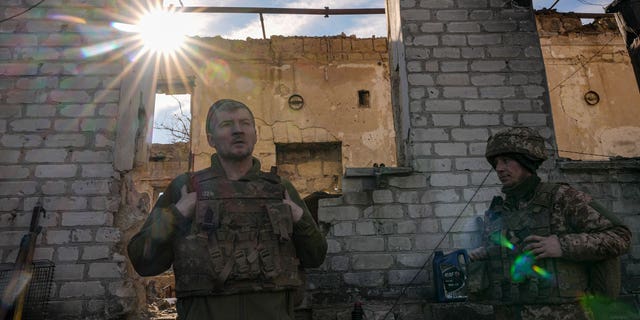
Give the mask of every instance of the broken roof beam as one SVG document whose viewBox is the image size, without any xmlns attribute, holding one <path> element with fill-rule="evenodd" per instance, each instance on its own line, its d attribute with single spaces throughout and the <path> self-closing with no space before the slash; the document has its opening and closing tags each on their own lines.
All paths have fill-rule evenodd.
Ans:
<svg viewBox="0 0 640 320">
<path fill-rule="evenodd" d="M 322 15 L 326 16 L 333 15 L 349 15 L 372 14 L 385 14 L 385 8 L 365 8 L 343 9 L 330 9 L 326 7 L 322 9 L 292 8 L 278 8 L 256 7 L 213 7 L 191 6 L 176 8 L 176 11 L 188 13 L 251 13 L 274 14 L 294 14 L 317 15 Z"/>
</svg>

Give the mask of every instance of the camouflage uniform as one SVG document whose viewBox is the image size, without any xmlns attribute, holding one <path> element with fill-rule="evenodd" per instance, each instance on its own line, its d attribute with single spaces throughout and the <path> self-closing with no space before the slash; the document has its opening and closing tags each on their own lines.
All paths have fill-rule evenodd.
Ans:
<svg viewBox="0 0 640 320">
<path fill-rule="evenodd" d="M 191 182 L 188 174 L 183 174 L 174 179 L 155 205 L 149 217 L 141 229 L 131 240 L 128 246 L 129 256 L 136 271 L 143 276 L 157 275 L 167 270 L 175 263 L 174 257 L 184 255 L 184 253 L 175 251 L 186 243 L 187 239 L 197 237 L 197 227 L 193 227 L 193 219 L 187 219 L 182 216 L 175 206 L 181 195 L 181 188 Z M 211 294 L 189 293 L 189 286 L 183 283 L 179 292 L 177 306 L 179 319 L 293 319 L 294 288 L 276 291 L 243 292 L 232 294 L 211 290 Z M 283 179 L 282 183 L 293 201 L 304 210 L 301 220 L 294 224 L 292 237 L 295 253 L 302 267 L 316 267 L 323 262 L 327 247 L 326 240 L 318 228 L 304 203 L 291 183 Z M 260 162 L 254 158 L 252 169 L 241 179 L 254 180 L 260 176 Z M 224 171 L 216 155 L 213 155 L 211 169 L 216 173 L 224 176 Z M 176 278 L 193 279 L 194 273 L 181 267 L 181 275 L 176 269 Z M 210 253 L 203 249 L 203 257 Z"/>
<path fill-rule="evenodd" d="M 581 296 L 594 292 L 588 281 L 592 266 L 600 261 L 616 257 L 628 251 L 631 235 L 629 229 L 588 195 L 565 184 L 542 183 L 534 171 L 545 160 L 544 141 L 535 131 L 527 128 L 513 128 L 502 131 L 491 137 L 488 142 L 486 156 L 489 162 L 495 167 L 495 157 L 499 155 L 512 157 L 534 174 L 512 188 L 502 187 L 507 198 L 495 198 L 485 216 L 485 229 L 483 235 L 483 244 L 488 251 L 489 260 L 471 263 L 472 272 L 470 283 L 471 296 L 476 300 L 493 304 L 496 319 L 587 319 L 587 315 L 580 306 L 578 300 Z M 532 234 L 543 236 L 557 235 L 562 251 L 562 257 L 534 260 L 536 264 L 551 272 L 550 279 L 541 279 L 533 274 L 516 281 L 513 267 L 516 255 L 522 255 L 523 239 Z M 496 231 L 514 246 L 509 250 L 495 239 Z"/>
</svg>

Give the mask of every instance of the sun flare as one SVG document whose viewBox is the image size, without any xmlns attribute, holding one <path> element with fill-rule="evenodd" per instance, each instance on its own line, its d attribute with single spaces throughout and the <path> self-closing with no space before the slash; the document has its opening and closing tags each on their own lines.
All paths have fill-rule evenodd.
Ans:
<svg viewBox="0 0 640 320">
<path fill-rule="evenodd" d="M 163 10 L 154 10 L 144 15 L 137 24 L 138 32 L 143 42 L 145 48 L 150 51 L 168 54 L 173 53 L 181 48 L 185 41 L 186 37 L 185 27 L 187 23 L 183 18 L 171 11 Z"/>
</svg>

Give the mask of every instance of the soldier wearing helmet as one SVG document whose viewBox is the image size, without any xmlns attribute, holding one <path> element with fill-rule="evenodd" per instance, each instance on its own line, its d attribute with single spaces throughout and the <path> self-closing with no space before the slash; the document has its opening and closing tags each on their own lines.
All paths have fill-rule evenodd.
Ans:
<svg viewBox="0 0 640 320">
<path fill-rule="evenodd" d="M 585 193 L 577 190 L 566 184 L 542 182 L 537 173 L 538 168 L 547 158 L 545 151 L 545 141 L 536 130 L 524 127 L 514 127 L 497 132 L 488 139 L 485 156 L 496 172 L 501 183 L 503 196 L 496 196 L 485 213 L 482 246 L 470 251 L 471 267 L 469 287 L 471 296 L 474 300 L 493 304 L 497 319 L 587 319 L 588 310 L 581 308 L 578 299 L 591 294 L 616 297 L 620 289 L 620 277 L 619 256 L 627 251 L 630 244 L 631 232 L 619 219 Z"/>
<path fill-rule="evenodd" d="M 135 270 L 142 276 L 158 275 L 173 266 L 179 319 L 294 319 L 293 311 L 295 291 L 303 285 L 299 267 L 317 267 L 323 262 L 327 248 L 326 241 L 298 193 L 291 183 L 273 172 L 262 172 L 259 160 L 252 156 L 257 137 L 253 114 L 244 103 L 224 98 L 211 105 L 206 120 L 206 131 L 209 144 L 217 150 L 211 158 L 211 166 L 194 173 L 185 173 L 175 178 L 158 200 L 143 227 L 129 242 L 128 252 Z"/>
</svg>

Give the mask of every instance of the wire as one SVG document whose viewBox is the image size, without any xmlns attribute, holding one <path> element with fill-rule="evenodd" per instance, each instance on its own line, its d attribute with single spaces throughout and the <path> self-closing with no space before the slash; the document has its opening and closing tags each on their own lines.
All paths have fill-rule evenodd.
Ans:
<svg viewBox="0 0 640 320">
<path fill-rule="evenodd" d="M 44 2 L 46 0 L 40 0 L 39 2 L 35 4 L 23 11 L 7 18 L 0 20 L 0 23 L 2 23 L 12 19 L 21 15 L 35 8 Z"/>
<path fill-rule="evenodd" d="M 397 305 L 400 300 L 406 292 L 407 287 L 413 283 L 417 279 L 418 275 L 422 272 L 430 260 L 434 253 L 439 247 L 447 236 L 451 231 L 458 221 L 462 216 L 464 212 L 469 205 L 480 189 L 482 187 L 493 170 L 492 168 L 484 178 L 478 187 L 477 187 L 472 196 L 467 202 L 455 219 L 451 225 L 448 229 L 440 239 L 429 256 L 428 256 L 423 264 L 409 283 L 403 287 L 399 295 L 392 306 L 382 319 L 385 320 Z M 401 316 L 397 319 L 400 320 Z"/>
<path fill-rule="evenodd" d="M 578 72 L 582 70 L 588 64 L 606 47 L 608 46 L 610 42 L 617 38 L 614 34 L 601 48 L 600 48 L 584 63 L 576 70 L 571 74 L 563 80 L 561 81 L 553 88 L 549 91 L 551 92 L 558 88 L 559 87 L 566 81 L 572 77 Z"/>
</svg>

